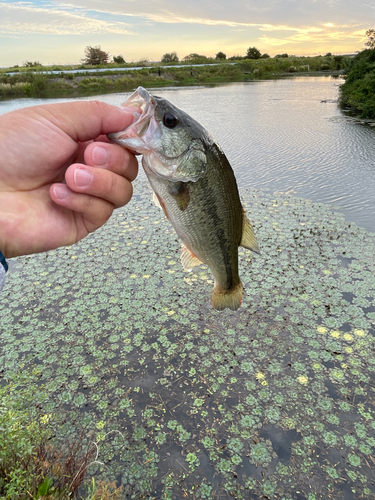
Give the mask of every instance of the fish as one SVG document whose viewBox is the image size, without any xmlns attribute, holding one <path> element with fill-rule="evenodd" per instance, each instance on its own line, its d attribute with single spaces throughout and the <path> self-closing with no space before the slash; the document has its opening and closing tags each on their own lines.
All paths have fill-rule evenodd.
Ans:
<svg viewBox="0 0 375 500">
<path fill-rule="evenodd" d="M 113 142 L 122 146 L 137 154 L 142 154 L 142 165 L 154 193 L 154 200 L 157 206 L 162 209 L 182 242 L 181 262 L 185 270 L 189 270 L 203 263 L 209 266 L 214 278 L 214 285 L 211 295 L 212 306 L 217 310 L 221 311 L 225 309 L 236 310 L 242 305 L 243 288 L 238 269 L 238 246 L 244 247 L 259 254 L 259 247 L 251 224 L 245 213 L 240 200 L 236 179 L 232 168 L 220 146 L 205 128 L 188 114 L 164 98 L 153 95 L 142 87 L 138 88 L 122 106 L 134 107 L 134 122 L 121 132 L 109 134 L 108 138 Z"/>
</svg>

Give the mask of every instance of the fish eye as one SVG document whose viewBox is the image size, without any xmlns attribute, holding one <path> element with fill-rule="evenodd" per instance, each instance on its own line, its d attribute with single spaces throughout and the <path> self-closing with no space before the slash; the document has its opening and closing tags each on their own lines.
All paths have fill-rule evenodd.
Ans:
<svg viewBox="0 0 375 500">
<path fill-rule="evenodd" d="M 168 112 L 164 114 L 163 120 L 163 124 L 168 128 L 175 128 L 178 123 L 178 121 L 177 119 L 172 113 Z"/>
</svg>

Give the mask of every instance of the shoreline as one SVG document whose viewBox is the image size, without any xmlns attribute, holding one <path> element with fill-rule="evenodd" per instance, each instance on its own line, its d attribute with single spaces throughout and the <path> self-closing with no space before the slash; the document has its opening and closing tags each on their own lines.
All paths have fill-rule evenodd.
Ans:
<svg viewBox="0 0 375 500">
<path fill-rule="evenodd" d="M 24 97 L 47 98 L 69 98 L 84 97 L 92 95 L 131 91 L 139 86 L 158 88 L 167 87 L 177 87 L 201 85 L 210 85 L 288 78 L 299 76 L 334 76 L 339 77 L 344 73 L 342 68 L 336 69 L 330 68 L 316 69 L 308 65 L 298 65 L 296 61 L 280 61 L 272 62 L 253 60 L 227 64 L 229 63 L 194 66 L 151 66 L 140 69 L 110 68 L 104 70 L 80 72 L 66 72 L 62 71 L 57 74 L 31 71 L 12 74 L 0 73 L 0 100 L 10 100 Z"/>
</svg>

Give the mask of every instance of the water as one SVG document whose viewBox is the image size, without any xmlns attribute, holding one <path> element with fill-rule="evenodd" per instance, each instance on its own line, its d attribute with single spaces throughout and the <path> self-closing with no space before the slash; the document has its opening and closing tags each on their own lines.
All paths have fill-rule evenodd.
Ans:
<svg viewBox="0 0 375 500">
<path fill-rule="evenodd" d="M 117 210 L 104 227 L 72 247 L 16 259 L 3 293 L 0 320 L 0 378 L 16 381 L 17 390 L 30 392 L 25 405 L 51 417 L 51 425 L 63 450 L 85 429 L 84 447 L 90 438 L 99 444 L 99 459 L 106 466 L 92 465 L 88 473 L 123 486 L 123 498 L 177 498 L 309 500 L 375 498 L 375 397 L 375 233 L 349 224 L 341 214 L 328 205 L 339 205 L 347 218 L 371 229 L 373 175 L 370 150 L 374 129 L 347 119 L 335 104 L 339 80 L 316 78 L 249 83 L 210 88 L 157 89 L 157 94 L 163 95 L 196 117 L 215 135 L 227 153 L 237 174 L 245 209 L 249 211 L 262 253 L 251 258 L 249 250 L 239 249 L 240 274 L 246 292 L 240 310 L 215 312 L 208 301 L 213 282 L 208 267 L 198 267 L 186 274 L 179 263 L 180 243 L 163 213 L 152 204 L 150 189 L 142 179 L 134 184 L 136 195 L 128 206 Z M 28 99 L 0 103 L 1 112 L 45 101 Z M 99 97 L 119 105 L 127 96 L 119 94 Z M 310 203 L 306 198 L 325 203 Z"/>
<path fill-rule="evenodd" d="M 311 200 L 330 204 L 340 209 L 348 219 L 371 231 L 375 231 L 375 168 L 374 151 L 375 129 L 346 117 L 337 105 L 340 79 L 329 77 L 296 77 L 298 78 L 232 84 L 224 86 L 156 89 L 155 93 L 168 99 L 198 120 L 215 136 L 227 155 L 234 169 L 240 188 L 251 187 L 278 193 L 288 193 Z M 0 113 L 23 107 L 46 102 L 44 99 L 18 99 L 0 102 Z M 81 99 L 98 98 L 109 103 L 118 105 L 124 102 L 127 94 L 111 94 Z M 69 99 L 50 99 L 48 102 L 61 102 Z"/>
</svg>

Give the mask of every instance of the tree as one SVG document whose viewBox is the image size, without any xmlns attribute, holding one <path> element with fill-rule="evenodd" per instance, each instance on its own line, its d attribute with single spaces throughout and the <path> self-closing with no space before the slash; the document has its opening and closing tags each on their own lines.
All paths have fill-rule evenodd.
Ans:
<svg viewBox="0 0 375 500">
<path fill-rule="evenodd" d="M 30 68 L 35 67 L 42 66 L 42 64 L 38 61 L 27 61 L 23 63 L 23 66 L 26 67 Z"/>
<path fill-rule="evenodd" d="M 337 55 L 333 57 L 335 68 L 336 70 L 340 70 L 341 68 L 345 66 L 344 56 L 342 55 Z"/>
<path fill-rule="evenodd" d="M 203 64 L 209 62 L 209 58 L 208 60 L 207 56 L 201 55 L 197 53 L 191 53 L 183 58 L 184 61 L 194 64 Z"/>
<path fill-rule="evenodd" d="M 86 46 L 85 51 L 85 56 L 83 60 L 84 64 L 92 65 L 96 65 L 107 64 L 109 58 L 109 54 L 103 51 L 100 46 L 93 47 L 91 46 Z"/>
<path fill-rule="evenodd" d="M 289 57 L 287 53 L 282 53 L 284 54 L 278 54 L 274 57 L 277 58 L 287 58 Z"/>
<path fill-rule="evenodd" d="M 261 56 L 261 52 L 255 47 L 251 47 L 247 49 L 246 58 L 249 59 L 259 59 Z"/>
<path fill-rule="evenodd" d="M 370 29 L 366 31 L 366 35 L 368 38 L 367 42 L 365 42 L 365 46 L 369 47 L 371 49 L 375 49 L 375 29 Z"/>
<path fill-rule="evenodd" d="M 263 59 L 270 58 L 269 54 L 265 53 L 261 55 L 261 59 Z"/>
<path fill-rule="evenodd" d="M 226 54 L 220 51 L 221 52 L 219 52 L 215 55 L 215 59 L 220 60 L 225 60 L 226 58 Z"/>
<path fill-rule="evenodd" d="M 122 55 L 118 55 L 120 56 L 113 56 L 113 62 L 117 64 L 125 64 L 125 61 Z"/>
<path fill-rule="evenodd" d="M 179 59 L 176 52 L 171 52 L 173 53 L 168 53 L 164 54 L 161 60 L 162 63 L 169 63 L 173 62 L 174 63 L 178 63 L 179 61 Z"/>
</svg>

